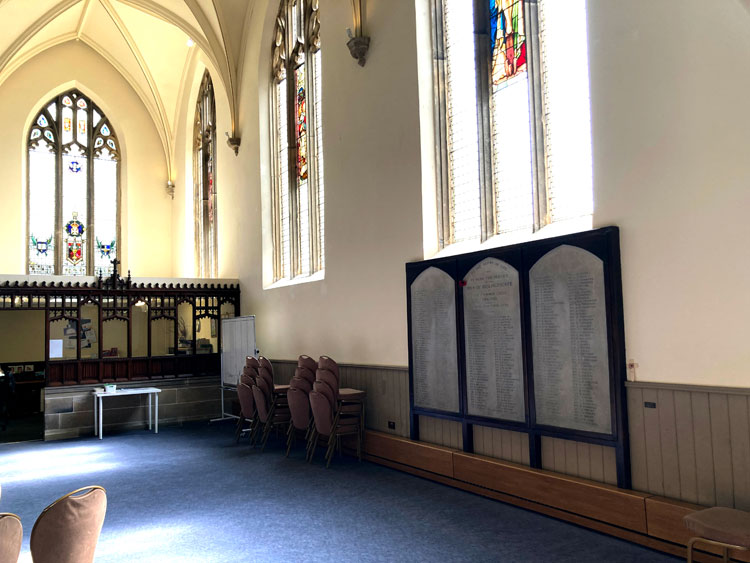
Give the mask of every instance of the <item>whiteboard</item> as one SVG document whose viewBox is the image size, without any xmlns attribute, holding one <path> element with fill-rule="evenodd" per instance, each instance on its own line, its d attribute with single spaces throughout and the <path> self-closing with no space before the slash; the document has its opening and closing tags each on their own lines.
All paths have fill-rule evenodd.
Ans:
<svg viewBox="0 0 750 563">
<path fill-rule="evenodd" d="M 255 315 L 222 319 L 221 330 L 222 337 L 221 348 L 221 382 L 222 386 L 236 387 L 247 356 L 253 356 L 257 355 L 255 332 Z"/>
</svg>

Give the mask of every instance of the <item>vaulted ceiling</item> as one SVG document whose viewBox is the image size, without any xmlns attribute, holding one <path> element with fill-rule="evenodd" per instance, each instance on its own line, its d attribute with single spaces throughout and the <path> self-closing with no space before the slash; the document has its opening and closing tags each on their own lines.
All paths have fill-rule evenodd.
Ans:
<svg viewBox="0 0 750 563">
<path fill-rule="evenodd" d="M 215 87 L 222 86 L 229 101 L 232 132 L 234 137 L 237 107 L 238 70 L 241 66 L 247 22 L 252 10 L 254 0 L 0 0 L 0 85 L 26 61 L 45 50 L 68 41 L 82 41 L 104 57 L 130 84 L 142 100 L 154 120 L 164 145 L 171 177 L 174 160 L 174 137 L 180 110 L 180 95 L 185 86 L 186 74 L 199 50 L 203 52 L 218 76 L 214 76 Z"/>
</svg>

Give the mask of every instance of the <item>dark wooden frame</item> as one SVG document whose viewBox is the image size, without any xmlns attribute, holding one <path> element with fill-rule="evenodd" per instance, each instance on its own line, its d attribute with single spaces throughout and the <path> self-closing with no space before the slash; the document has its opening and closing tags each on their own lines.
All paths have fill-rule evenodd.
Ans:
<svg viewBox="0 0 750 563">
<path fill-rule="evenodd" d="M 45 363 L 46 385 L 57 386 L 157 379 L 169 377 L 220 373 L 220 353 L 197 354 L 195 333 L 197 318 L 217 319 L 217 339 L 221 343 L 221 307 L 225 304 L 233 304 L 235 317 L 240 314 L 240 285 L 216 284 L 170 284 L 133 283 L 129 273 L 126 279 L 118 277 L 116 264 L 113 275 L 105 279 L 99 278 L 93 283 L 17 281 L 0 282 L 0 311 L 18 311 L 41 310 L 45 311 Z M 180 303 L 190 303 L 193 308 L 193 340 L 191 353 L 184 355 L 151 356 L 151 321 L 166 317 L 174 323 L 174 351 L 178 350 L 177 309 Z M 75 321 L 78 327 L 76 359 L 64 360 L 50 360 L 49 353 L 50 323 L 62 319 Z M 81 307 L 88 302 L 98 307 L 98 358 L 81 359 Z M 102 357 L 102 332 L 104 323 L 116 320 L 128 323 L 127 357 Z M 144 357 L 132 357 L 132 309 L 140 300 L 149 304 L 148 336 L 148 355 Z"/>
<path fill-rule="evenodd" d="M 618 227 L 607 227 L 601 229 L 455 256 L 406 264 L 406 277 L 409 361 L 411 438 L 419 439 L 419 416 L 423 415 L 461 422 L 464 452 L 473 452 L 473 424 L 526 433 L 529 438 L 529 458 L 531 467 L 542 468 L 541 439 L 544 436 L 596 444 L 615 448 L 618 484 L 621 488 L 630 488 L 631 484 L 626 392 L 625 391 L 626 368 L 619 235 Z M 606 434 L 536 424 L 529 291 L 529 270 L 543 256 L 560 245 L 575 246 L 589 251 L 603 261 L 612 425 L 612 433 Z M 466 363 L 463 318 L 463 293 L 461 281 L 472 267 L 488 257 L 501 259 L 518 270 L 521 289 L 521 316 L 525 405 L 525 422 L 480 417 L 468 414 L 466 390 Z M 459 413 L 454 413 L 419 407 L 414 405 L 411 300 L 411 285 L 420 273 L 430 267 L 437 267 L 454 278 L 456 306 L 459 401 Z"/>
</svg>

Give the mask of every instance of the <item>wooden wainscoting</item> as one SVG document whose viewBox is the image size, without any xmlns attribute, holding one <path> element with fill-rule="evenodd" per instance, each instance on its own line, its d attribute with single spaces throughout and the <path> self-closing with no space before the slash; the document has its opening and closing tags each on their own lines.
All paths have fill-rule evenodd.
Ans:
<svg viewBox="0 0 750 563">
<path fill-rule="evenodd" d="M 579 477 L 609 484 L 616 485 L 617 481 L 615 449 L 610 447 L 548 437 L 542 437 L 542 468 L 564 474 Z"/>
<path fill-rule="evenodd" d="M 633 488 L 666 497 L 709 506 L 716 505 L 750 510 L 750 389 L 742 389 L 627 382 Z"/>
<path fill-rule="evenodd" d="M 518 506 L 681 557 L 685 557 L 685 546 L 689 537 L 682 521 L 684 515 L 703 507 L 604 484 L 463 452 L 452 448 L 419 442 L 380 432 L 368 431 L 365 444 L 365 458 L 370 461 L 477 494 Z M 697 550 L 694 560 L 704 562 L 717 562 L 720 558 Z M 747 554 L 736 554 L 739 561 L 749 561 Z"/>
<path fill-rule="evenodd" d="M 473 425 L 473 436 L 474 452 L 480 455 L 493 458 L 517 463 L 529 466 L 529 449 L 528 434 L 524 433 L 501 429 Z"/>
<path fill-rule="evenodd" d="M 339 386 L 360 389 L 367 391 L 366 406 L 366 424 L 367 428 L 406 437 L 410 435 L 408 367 L 371 366 L 339 364 L 341 381 Z M 274 368 L 274 379 L 276 384 L 286 384 L 293 376 L 297 362 L 288 360 L 272 360 Z M 389 428 L 389 422 L 393 424 L 393 428 Z"/>
</svg>

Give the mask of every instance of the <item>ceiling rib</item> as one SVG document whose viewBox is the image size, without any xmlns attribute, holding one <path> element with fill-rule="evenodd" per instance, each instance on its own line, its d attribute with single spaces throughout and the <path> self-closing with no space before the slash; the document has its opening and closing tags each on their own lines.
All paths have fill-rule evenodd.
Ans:
<svg viewBox="0 0 750 563">
<path fill-rule="evenodd" d="M 4 69 L 16 53 L 37 33 L 58 16 L 74 5 L 82 0 L 63 0 L 40 17 L 18 36 L 0 57 L 0 69 Z"/>
<path fill-rule="evenodd" d="M 236 131 L 237 113 L 234 75 L 234 71 L 227 58 L 227 52 L 222 49 L 222 44 L 216 36 L 211 25 L 206 16 L 198 4 L 196 0 L 185 0 L 186 5 L 188 6 L 198 22 L 214 53 L 221 52 L 223 56 L 217 69 L 224 84 L 229 101 L 230 113 L 231 131 L 230 136 L 233 137 L 237 136 Z M 222 26 L 220 20 L 218 25 Z"/>
<path fill-rule="evenodd" d="M 155 81 L 144 58 L 127 28 L 108 0 L 98 0 L 104 8 L 126 42 L 137 62 L 148 84 L 158 111 L 159 123 L 160 127 L 163 128 L 167 142 L 165 150 L 167 160 L 168 176 L 170 181 L 174 180 L 173 173 L 175 169 L 172 147 L 172 139 L 171 130 L 162 99 Z"/>
<path fill-rule="evenodd" d="M 85 0 L 85 4 L 82 10 L 76 30 L 76 37 L 79 38 L 81 37 L 82 30 L 88 17 L 90 11 L 90 7 L 92 0 Z"/>
</svg>

